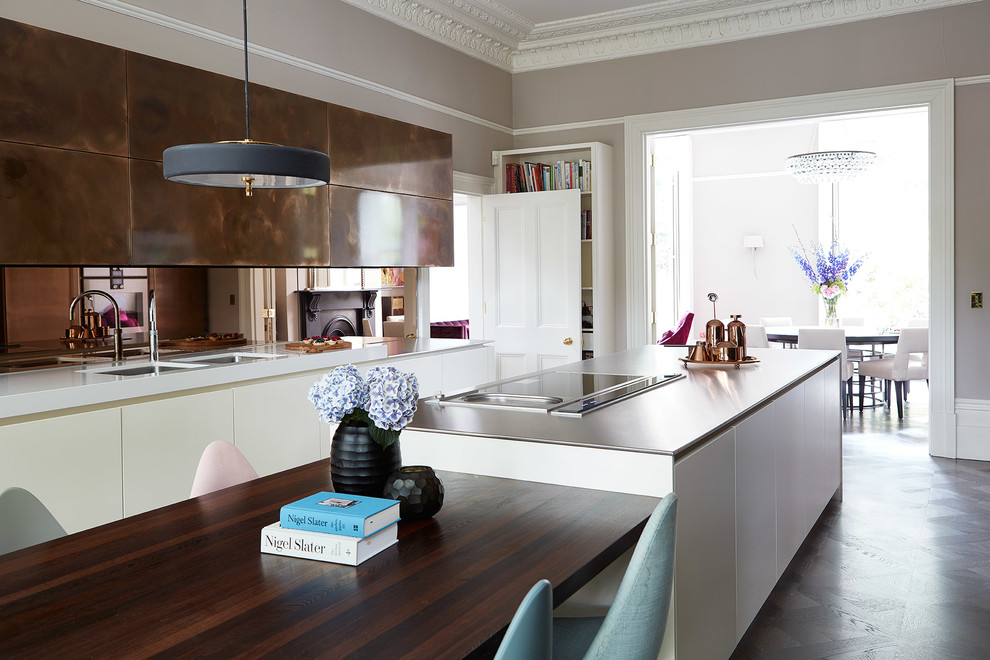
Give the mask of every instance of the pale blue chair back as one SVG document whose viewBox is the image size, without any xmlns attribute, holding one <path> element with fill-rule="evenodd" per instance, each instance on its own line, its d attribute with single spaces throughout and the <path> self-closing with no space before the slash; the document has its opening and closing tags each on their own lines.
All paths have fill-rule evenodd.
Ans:
<svg viewBox="0 0 990 660">
<path fill-rule="evenodd" d="M 550 582 L 544 579 L 536 583 L 523 599 L 507 629 L 506 633 L 495 656 L 495 660 L 547 660 L 551 659 L 552 643 L 552 592 Z"/>
<path fill-rule="evenodd" d="M 11 487 L 0 493 L 0 554 L 12 552 L 34 545 L 65 536 L 66 532 L 41 501 L 31 493 L 23 488 Z"/>
<path fill-rule="evenodd" d="M 645 527 L 621 582 L 614 600 L 604 618 L 554 619 L 554 658 L 576 658 L 610 660 L 656 660 L 663 641 L 671 598 L 674 558 L 677 496 L 670 492 L 656 507 Z"/>
</svg>

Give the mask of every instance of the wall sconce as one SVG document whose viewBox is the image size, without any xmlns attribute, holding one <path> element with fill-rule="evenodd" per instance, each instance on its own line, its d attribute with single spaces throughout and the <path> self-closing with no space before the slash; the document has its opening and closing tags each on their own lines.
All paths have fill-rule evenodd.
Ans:
<svg viewBox="0 0 990 660">
<path fill-rule="evenodd" d="M 756 249 L 764 247 L 764 240 L 762 235 L 745 235 L 743 242 L 743 248 L 752 248 L 753 262 L 753 267 L 754 277 L 757 277 L 756 268 L 756 263 L 755 259 L 756 255 Z"/>
</svg>

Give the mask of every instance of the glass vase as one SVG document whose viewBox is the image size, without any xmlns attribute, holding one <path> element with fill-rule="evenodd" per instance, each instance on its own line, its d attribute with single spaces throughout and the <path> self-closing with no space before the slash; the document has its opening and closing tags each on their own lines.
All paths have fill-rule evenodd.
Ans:
<svg viewBox="0 0 990 660">
<path fill-rule="evenodd" d="M 831 298 L 823 298 L 826 312 L 824 322 L 824 327 L 839 327 L 839 319 L 837 313 L 837 306 L 838 296 Z"/>
</svg>

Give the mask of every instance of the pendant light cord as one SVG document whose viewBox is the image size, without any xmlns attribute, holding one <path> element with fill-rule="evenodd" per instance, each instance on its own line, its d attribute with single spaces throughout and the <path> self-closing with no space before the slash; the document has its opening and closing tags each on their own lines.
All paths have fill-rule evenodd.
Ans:
<svg viewBox="0 0 990 660">
<path fill-rule="evenodd" d="M 248 31 L 247 8 L 247 0 L 243 0 L 243 22 L 244 44 L 244 90 L 245 112 L 245 128 L 246 140 L 250 142 L 250 125 L 249 102 L 249 96 L 248 92 L 249 88 L 248 69 Z"/>
</svg>

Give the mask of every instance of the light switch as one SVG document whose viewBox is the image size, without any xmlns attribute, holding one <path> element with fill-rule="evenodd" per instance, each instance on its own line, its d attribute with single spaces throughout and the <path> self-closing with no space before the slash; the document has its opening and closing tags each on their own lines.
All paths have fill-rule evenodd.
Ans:
<svg viewBox="0 0 990 660">
<path fill-rule="evenodd" d="M 977 309 L 983 307 L 983 292 L 971 292 L 971 308 Z"/>
</svg>

